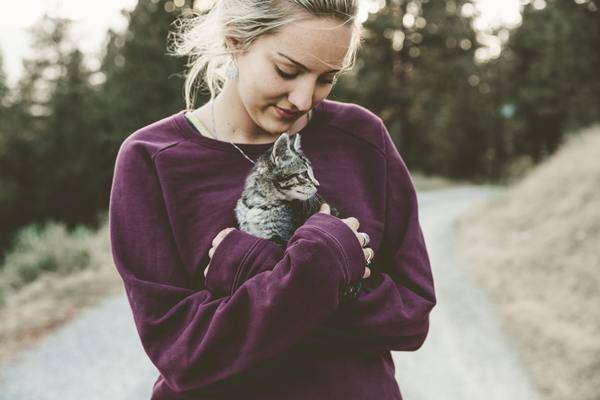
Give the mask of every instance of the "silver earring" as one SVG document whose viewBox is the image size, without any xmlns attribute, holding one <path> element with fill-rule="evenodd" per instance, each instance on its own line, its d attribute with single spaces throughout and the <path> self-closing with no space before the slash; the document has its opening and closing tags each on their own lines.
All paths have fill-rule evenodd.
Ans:
<svg viewBox="0 0 600 400">
<path fill-rule="evenodd" d="M 235 64 L 230 64 L 228 68 L 227 67 L 226 75 L 229 80 L 233 80 L 237 77 L 238 71 L 237 66 L 236 68 Z"/>
</svg>

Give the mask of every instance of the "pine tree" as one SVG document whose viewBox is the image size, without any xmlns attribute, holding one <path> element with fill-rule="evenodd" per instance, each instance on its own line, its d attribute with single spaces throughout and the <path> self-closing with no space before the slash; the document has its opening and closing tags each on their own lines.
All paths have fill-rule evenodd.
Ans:
<svg viewBox="0 0 600 400">
<path fill-rule="evenodd" d="M 367 33 L 357 61 L 357 68 L 345 79 L 343 87 L 337 90 L 345 98 L 360 102 L 382 117 L 406 162 L 412 168 L 428 173 L 436 173 L 456 177 L 466 177 L 470 175 L 484 175 L 488 172 L 486 154 L 492 135 L 481 128 L 479 94 L 476 86 L 479 70 L 474 61 L 474 53 L 477 46 L 476 35 L 472 27 L 472 17 L 463 15 L 463 7 L 474 7 L 469 0 L 432 1 L 426 0 L 393 0 L 364 23 Z"/>
<path fill-rule="evenodd" d="M 16 86 L 9 112 L 10 129 L 2 132 L 3 150 L 0 154 L 0 178 L 3 188 L 1 203 L 2 231 L 0 241 L 4 246 L 17 228 L 32 222 L 42 222 L 48 219 L 62 220 L 72 225 L 85 220 L 92 211 L 86 199 L 95 198 L 84 189 L 93 184 L 89 175 L 84 176 L 80 173 L 83 165 L 92 171 L 94 150 L 83 134 L 93 131 L 92 125 L 88 123 L 86 112 L 90 92 L 87 72 L 83 68 L 83 57 L 69 36 L 71 20 L 44 15 L 30 32 L 33 38 L 32 55 L 23 61 L 23 73 Z M 101 200 L 95 199 L 96 207 Z"/>
<path fill-rule="evenodd" d="M 111 106 L 107 118 L 111 125 L 109 128 L 114 136 L 115 144 L 120 143 L 123 138 L 143 126 L 163 118 L 184 108 L 183 93 L 183 81 L 184 61 L 167 55 L 167 38 L 171 22 L 190 6 L 176 7 L 173 1 L 155 0 L 140 0 L 134 10 L 128 14 L 129 22 L 127 32 L 120 34 L 111 31 L 102 67 L 106 80 L 103 91 Z"/>
<path fill-rule="evenodd" d="M 47 121 L 47 134 L 50 139 L 46 143 L 42 160 L 43 164 L 53 166 L 52 172 L 38 188 L 40 198 L 45 199 L 45 213 L 73 227 L 81 223 L 94 224 L 97 212 L 106 206 L 106 194 L 98 183 L 98 177 L 103 174 L 98 169 L 102 157 L 101 138 L 96 129 L 97 118 L 93 104 L 94 97 L 90 81 L 91 72 L 84 66 L 84 55 L 76 48 L 65 58 L 64 73 L 57 81 L 55 90 L 49 104 L 50 114 Z M 61 188 L 59 193 L 56 188 Z"/>
<path fill-rule="evenodd" d="M 8 107 L 9 98 L 8 98 L 10 90 L 9 90 L 6 73 L 4 69 L 4 58 L 2 53 L 0 51 L 0 113 Z"/>
<path fill-rule="evenodd" d="M 563 141 L 565 130 L 597 121 L 600 109 L 600 79 L 597 71 L 600 70 L 600 29 L 598 8 L 595 1 L 547 0 L 546 6 L 540 9 L 534 3 L 524 6 L 522 25 L 511 36 L 505 56 L 513 61 L 509 79 L 510 85 L 510 96 L 517 108 L 516 118 L 521 124 L 514 133 L 516 152 L 529 155 L 537 162 L 555 151 Z"/>
</svg>

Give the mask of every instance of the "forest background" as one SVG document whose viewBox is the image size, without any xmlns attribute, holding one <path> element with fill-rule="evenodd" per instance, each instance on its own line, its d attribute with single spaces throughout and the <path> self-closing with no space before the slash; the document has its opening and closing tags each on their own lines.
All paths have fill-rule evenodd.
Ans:
<svg viewBox="0 0 600 400">
<path fill-rule="evenodd" d="M 485 33 L 475 28 L 476 9 L 471 1 L 380 0 L 380 9 L 365 21 L 365 39 L 357 57 L 355 68 L 340 78 L 329 99 L 358 103 L 382 117 L 412 173 L 480 183 L 505 184 L 517 179 L 556 151 L 566 137 L 597 121 L 600 114 L 600 21 L 597 0 L 523 0 L 521 25 L 511 28 L 501 26 Z M 23 61 L 23 73 L 15 85 L 9 85 L 0 59 L 0 267 L 6 254 L 17 246 L 19 234 L 53 220 L 72 230 L 81 227 L 97 229 L 105 222 L 115 158 L 122 140 L 139 128 L 183 109 L 183 78 L 186 60 L 166 55 L 167 38 L 176 18 L 191 13 L 192 1 L 140 0 L 132 10 L 124 13 L 129 22 L 125 32 L 108 31 L 100 66 L 90 69 L 73 33 L 69 19 L 46 15 L 31 29 L 33 55 Z M 2 282 L 14 289 L 35 279 L 41 271 L 61 268 L 56 262 L 48 262 L 21 269 Z M 502 48 L 493 55 L 485 45 L 485 35 L 495 37 Z M 196 104 L 206 101 L 208 94 L 201 94 Z M 86 265 L 80 260 L 73 265 Z"/>
</svg>

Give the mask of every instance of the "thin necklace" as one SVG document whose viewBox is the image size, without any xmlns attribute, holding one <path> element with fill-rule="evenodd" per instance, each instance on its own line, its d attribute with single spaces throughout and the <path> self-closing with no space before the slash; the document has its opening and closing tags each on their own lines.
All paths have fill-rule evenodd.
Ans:
<svg viewBox="0 0 600 400">
<path fill-rule="evenodd" d="M 214 135 L 216 135 L 215 122 L 214 101 L 213 99 L 211 102 L 212 125 L 213 131 L 213 137 L 218 140 Z M 241 154 L 253 164 L 255 164 L 255 161 L 253 160 L 244 153 L 236 144 L 231 141 L 229 141 Z"/>
<path fill-rule="evenodd" d="M 212 125 L 212 129 L 213 133 L 209 132 L 213 138 L 219 140 L 215 135 L 216 135 L 216 131 L 215 126 L 216 126 L 215 121 L 214 102 L 214 98 L 211 102 Z M 230 143 L 247 159 L 252 163 L 255 164 L 255 161 L 253 160 L 244 153 L 236 144 L 231 141 L 227 141 Z M 310 122 L 310 120 L 312 115 L 312 110 L 309 110 L 308 114 L 308 118 Z"/>
</svg>

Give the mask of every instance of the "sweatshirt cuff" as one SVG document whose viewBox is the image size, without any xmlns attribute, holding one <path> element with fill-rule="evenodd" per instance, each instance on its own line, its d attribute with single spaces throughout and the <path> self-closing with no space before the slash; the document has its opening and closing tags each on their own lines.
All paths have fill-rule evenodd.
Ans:
<svg viewBox="0 0 600 400">
<path fill-rule="evenodd" d="M 346 270 L 346 286 L 355 283 L 361 280 L 364 274 L 365 268 L 365 259 L 363 250 L 353 230 L 345 223 L 340 219 L 329 214 L 319 212 L 310 216 L 306 221 L 303 226 L 309 226 L 323 231 L 331 237 L 339 247 L 345 260 Z"/>
<path fill-rule="evenodd" d="M 246 255 L 252 248 L 258 244 L 259 238 L 245 233 L 237 229 L 232 229 L 218 245 L 209 263 L 210 266 L 205 279 L 205 284 L 207 289 L 216 295 L 228 295 L 232 293 L 234 281 Z"/>
<path fill-rule="evenodd" d="M 232 229 L 218 245 L 211 259 L 205 282 L 207 289 L 215 294 L 230 296 L 247 279 L 265 270 L 272 269 L 283 256 L 284 252 L 281 246 L 269 240 L 255 236 L 237 229 Z"/>
<path fill-rule="evenodd" d="M 238 269 L 238 272 L 233 282 L 231 294 L 236 291 L 245 281 L 258 274 L 264 271 L 272 270 L 279 261 L 281 261 L 285 253 L 285 249 L 280 245 L 270 240 L 262 238 L 258 238 L 256 245 L 249 249 L 244 260 Z M 244 235 L 251 235 L 244 232 L 240 232 Z"/>
</svg>

